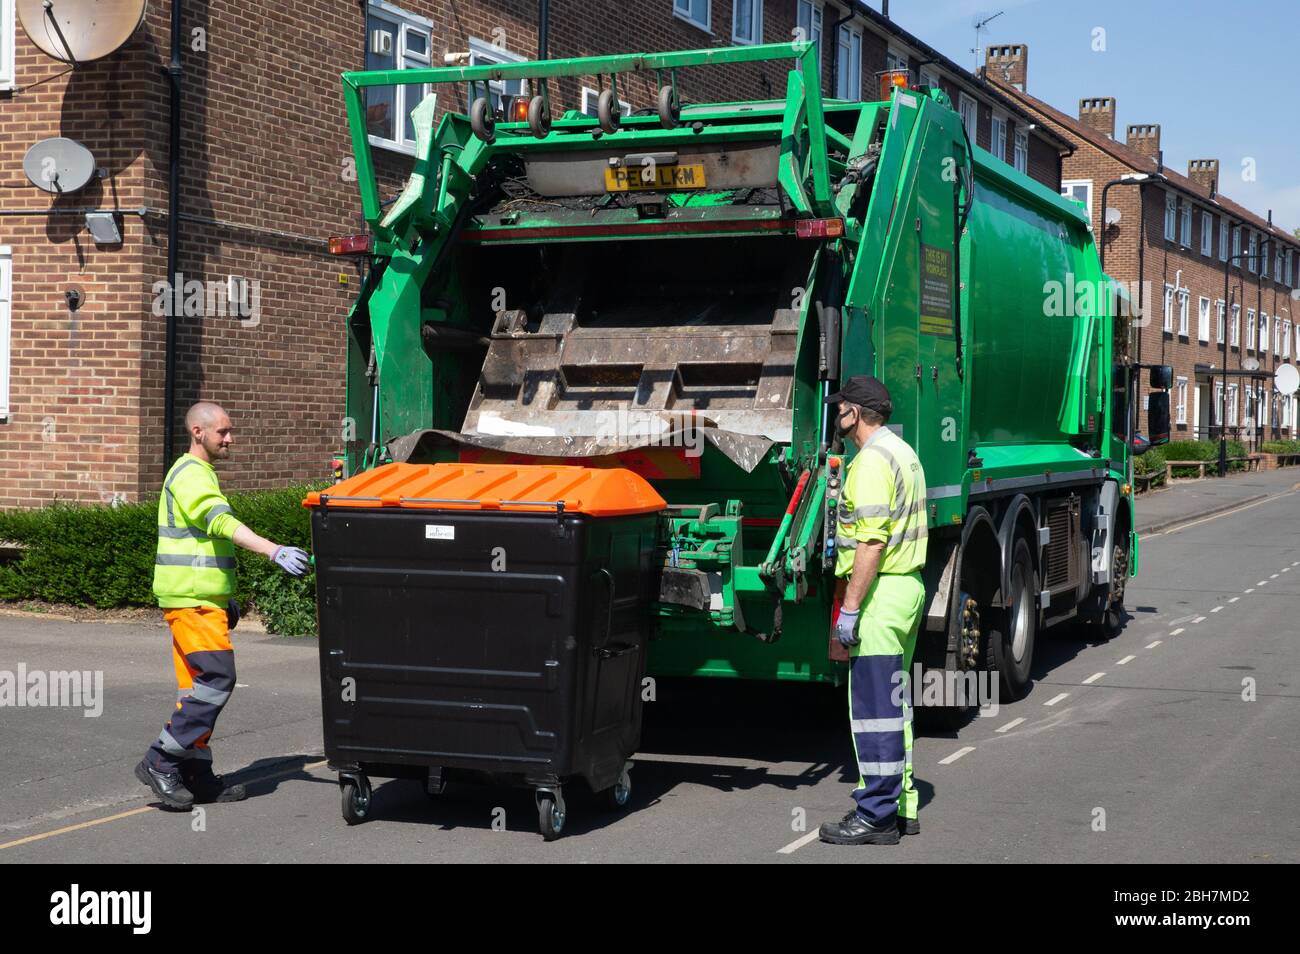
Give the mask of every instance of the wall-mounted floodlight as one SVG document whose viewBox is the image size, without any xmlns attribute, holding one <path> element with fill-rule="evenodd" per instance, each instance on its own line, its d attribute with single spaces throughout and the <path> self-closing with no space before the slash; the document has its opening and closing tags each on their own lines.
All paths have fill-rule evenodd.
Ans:
<svg viewBox="0 0 1300 954">
<path fill-rule="evenodd" d="M 116 245 L 121 243 L 123 239 L 120 227 L 115 212 L 87 212 L 86 217 L 86 225 L 93 239 L 97 245 Z"/>
</svg>

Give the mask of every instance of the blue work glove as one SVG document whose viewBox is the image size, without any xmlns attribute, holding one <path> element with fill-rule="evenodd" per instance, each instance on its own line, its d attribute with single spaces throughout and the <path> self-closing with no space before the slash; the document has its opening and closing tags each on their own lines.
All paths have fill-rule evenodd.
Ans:
<svg viewBox="0 0 1300 954">
<path fill-rule="evenodd" d="M 308 568 L 309 564 L 308 554 L 300 548 L 288 546 L 279 546 L 270 558 L 285 571 L 292 576 L 302 576 Z"/>
<path fill-rule="evenodd" d="M 841 606 L 834 628 L 834 634 L 841 644 L 847 647 L 857 645 L 860 641 L 855 632 L 861 610 L 849 611 Z"/>
<path fill-rule="evenodd" d="M 235 629 L 241 617 L 240 607 L 237 601 L 233 597 L 228 600 L 227 608 L 228 626 L 228 630 Z"/>
</svg>

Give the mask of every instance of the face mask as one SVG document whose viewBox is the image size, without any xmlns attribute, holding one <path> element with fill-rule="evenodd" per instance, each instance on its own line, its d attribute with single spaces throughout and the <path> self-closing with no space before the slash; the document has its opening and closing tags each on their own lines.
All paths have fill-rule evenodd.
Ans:
<svg viewBox="0 0 1300 954">
<path fill-rule="evenodd" d="M 851 424 L 846 427 L 843 422 L 847 418 L 851 416 L 855 413 L 852 409 L 837 416 L 837 429 L 838 435 L 842 438 L 847 438 L 852 434 L 856 427 L 856 420 Z"/>
</svg>

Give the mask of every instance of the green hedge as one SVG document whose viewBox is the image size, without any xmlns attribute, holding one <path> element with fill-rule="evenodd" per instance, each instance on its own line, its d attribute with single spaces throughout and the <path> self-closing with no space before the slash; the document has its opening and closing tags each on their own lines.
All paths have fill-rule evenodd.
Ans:
<svg viewBox="0 0 1300 954">
<path fill-rule="evenodd" d="M 1300 454 L 1300 440 L 1282 440 L 1278 441 L 1269 441 L 1261 444 L 1261 450 L 1267 453 L 1276 454 Z"/>
<path fill-rule="evenodd" d="M 157 497 L 116 507 L 57 504 L 40 510 L 0 511 L 0 538 L 27 546 L 20 559 L 0 566 L 0 600 L 34 599 L 101 608 L 157 605 L 151 590 L 157 535 Z M 311 635 L 316 629 L 313 573 L 293 579 L 264 557 L 239 548 L 237 552 L 237 598 L 244 607 L 256 607 L 270 632 L 287 635 Z M 300 503 L 308 490 L 323 487 L 328 483 L 273 491 L 228 494 L 234 513 L 255 532 L 278 543 L 310 548 L 309 513 Z"/>
<path fill-rule="evenodd" d="M 1134 472 L 1143 475 L 1152 473 L 1160 474 L 1164 472 L 1166 461 L 1175 460 L 1218 461 L 1219 441 L 1178 440 L 1152 449 L 1134 458 Z M 1247 457 L 1247 449 L 1240 441 L 1229 439 L 1226 443 L 1227 457 Z M 1174 467 L 1173 474 L 1174 478 L 1196 476 L 1199 470 L 1189 467 Z M 1247 464 L 1240 462 L 1229 462 L 1229 471 L 1243 471 Z M 1206 476 L 1217 475 L 1217 469 L 1207 467 Z"/>
</svg>

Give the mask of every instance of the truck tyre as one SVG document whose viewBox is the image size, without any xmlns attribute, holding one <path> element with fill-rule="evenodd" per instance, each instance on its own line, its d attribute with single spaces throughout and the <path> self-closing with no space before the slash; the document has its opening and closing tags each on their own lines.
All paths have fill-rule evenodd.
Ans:
<svg viewBox="0 0 1300 954">
<path fill-rule="evenodd" d="M 1037 605 L 1038 582 L 1029 545 L 1021 536 L 1015 542 L 1009 576 L 1010 588 L 1007 608 L 998 614 L 994 625 L 989 628 L 988 635 L 992 664 L 999 674 L 1002 690 L 1010 700 L 1020 699 L 1029 685 L 1038 618 Z"/>
<path fill-rule="evenodd" d="M 1119 634 L 1123 627 L 1124 617 L 1124 598 L 1130 563 L 1130 534 L 1126 527 L 1121 527 L 1121 532 L 1117 534 L 1112 546 L 1112 583 L 1096 588 L 1094 597 L 1098 608 L 1096 617 L 1091 623 L 1089 635 L 1097 641 L 1107 641 Z"/>
</svg>

